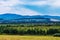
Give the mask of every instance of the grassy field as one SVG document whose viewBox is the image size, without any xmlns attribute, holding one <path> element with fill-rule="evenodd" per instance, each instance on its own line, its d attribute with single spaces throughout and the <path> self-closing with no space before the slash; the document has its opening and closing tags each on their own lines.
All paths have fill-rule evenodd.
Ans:
<svg viewBox="0 0 60 40">
<path fill-rule="evenodd" d="M 0 40 L 60 40 L 60 37 L 53 37 L 53 33 L 54 34 L 59 32 L 60 34 L 60 26 L 38 26 L 40 25 L 36 26 L 33 26 L 29 25 L 31 26 L 27 25 L 29 26 L 25 25 L 25 26 L 18 24 L 0 24 L 0 34 L 4 34 L 2 35 L 0 35 Z M 47 36 L 36 36 L 37 35 L 43 35 L 43 34 Z M 16 32 L 16 35 L 8 35 L 9 34 L 15 34 Z M 33 33 L 33 35 L 31 36 L 27 36 L 30 35 Z M 20 35 L 23 34 L 22 36 Z M 51 34 L 52 32 L 52 36 Z M 23 37 L 23 35 L 24 35 L 24 36 Z M 50 36 L 49 37 L 49 35 L 50 35 Z M 7 34 L 7 35 L 6 35 L 6 34 Z M 35 35 L 35 36 L 34 36 L 34 35 Z"/>
<path fill-rule="evenodd" d="M 13 35 L 0 35 L 0 40 L 60 40 L 60 37 L 56 37 L 50 36 L 25 36 Z"/>
</svg>

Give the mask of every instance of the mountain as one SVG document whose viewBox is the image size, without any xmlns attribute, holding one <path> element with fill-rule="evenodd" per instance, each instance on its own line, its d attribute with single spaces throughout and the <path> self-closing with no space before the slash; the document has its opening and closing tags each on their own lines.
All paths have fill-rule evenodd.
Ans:
<svg viewBox="0 0 60 40">
<path fill-rule="evenodd" d="M 35 15 L 37 16 L 27 16 L 29 15 L 24 16 L 16 14 L 10 13 L 6 13 L 4 14 L 0 14 L 0 19 L 9 20 L 11 20 L 23 18 L 43 18 L 45 17 L 41 17 L 39 14 L 39 16 Z"/>
<path fill-rule="evenodd" d="M 45 15 L 42 17 L 48 18 L 60 20 L 60 16 L 53 16 Z"/>
<path fill-rule="evenodd" d="M 16 14 L 8 13 L 4 13 L 6 14 L 0 14 L 0 23 L 25 23 L 23 22 L 27 23 L 25 22 L 31 22 L 31 23 L 34 22 L 34 23 L 36 22 L 40 23 L 38 22 L 51 22 L 56 21 L 60 22 L 60 16 L 56 16 L 44 15 L 38 15 L 30 16 L 26 15 L 24 16 Z M 27 18 L 28 18 L 28 20 L 24 19 Z M 32 21 L 31 20 L 32 18 Z M 41 20 L 42 19 L 44 20 Z"/>
<path fill-rule="evenodd" d="M 28 16 L 24 16 L 16 14 L 8 13 L 4 13 L 6 14 L 0 14 L 0 19 L 9 20 L 11 20 L 23 18 L 48 18 L 53 19 L 60 20 L 60 16 L 54 16 L 44 15 L 40 15 Z"/>
<path fill-rule="evenodd" d="M 54 20 L 58 21 L 56 20 L 60 21 L 60 16 L 53 16 L 45 15 L 41 17 L 53 19 L 54 22 Z"/>
<path fill-rule="evenodd" d="M 7 14 L 2 14 L 0 15 L 0 19 L 9 20 L 19 18 L 23 16 L 15 14 L 5 13 Z"/>
</svg>

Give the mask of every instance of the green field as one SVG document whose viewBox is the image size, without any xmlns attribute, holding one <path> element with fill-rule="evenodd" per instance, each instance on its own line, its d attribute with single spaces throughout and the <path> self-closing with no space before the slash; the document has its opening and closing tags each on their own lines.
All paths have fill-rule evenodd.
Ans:
<svg viewBox="0 0 60 40">
<path fill-rule="evenodd" d="M 56 37 L 50 36 L 25 36 L 13 35 L 0 35 L 0 40 L 60 40 L 60 37 Z"/>
</svg>

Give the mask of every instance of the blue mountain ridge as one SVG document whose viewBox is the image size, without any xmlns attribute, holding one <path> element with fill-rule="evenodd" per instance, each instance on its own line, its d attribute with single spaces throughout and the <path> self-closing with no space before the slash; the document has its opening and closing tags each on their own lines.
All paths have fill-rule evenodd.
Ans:
<svg viewBox="0 0 60 40">
<path fill-rule="evenodd" d="M 2 14 L 0 15 L 0 19 L 9 20 L 19 18 L 23 16 L 15 14 L 5 13 L 7 14 Z"/>
<path fill-rule="evenodd" d="M 28 16 L 27 15 L 23 16 L 21 15 L 9 13 L 4 13 L 6 14 L 0 14 L 0 19 L 9 20 L 22 18 L 47 18 L 60 20 L 60 16 L 54 16 L 44 15 L 40 15 Z"/>
</svg>

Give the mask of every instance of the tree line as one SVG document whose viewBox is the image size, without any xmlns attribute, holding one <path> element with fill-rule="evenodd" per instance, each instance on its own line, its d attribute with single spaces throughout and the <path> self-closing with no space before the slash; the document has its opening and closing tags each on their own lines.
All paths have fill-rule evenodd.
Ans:
<svg viewBox="0 0 60 40">
<path fill-rule="evenodd" d="M 48 27 L 48 29 L 47 29 L 43 26 L 43 28 L 42 27 L 38 27 L 36 26 L 36 28 L 35 27 L 20 27 L 19 25 L 18 27 L 0 26 L 0 34 L 9 34 L 9 35 L 52 35 L 56 33 L 60 33 L 60 28 L 50 28 Z M 43 29 L 44 28 L 44 29 Z"/>
</svg>

